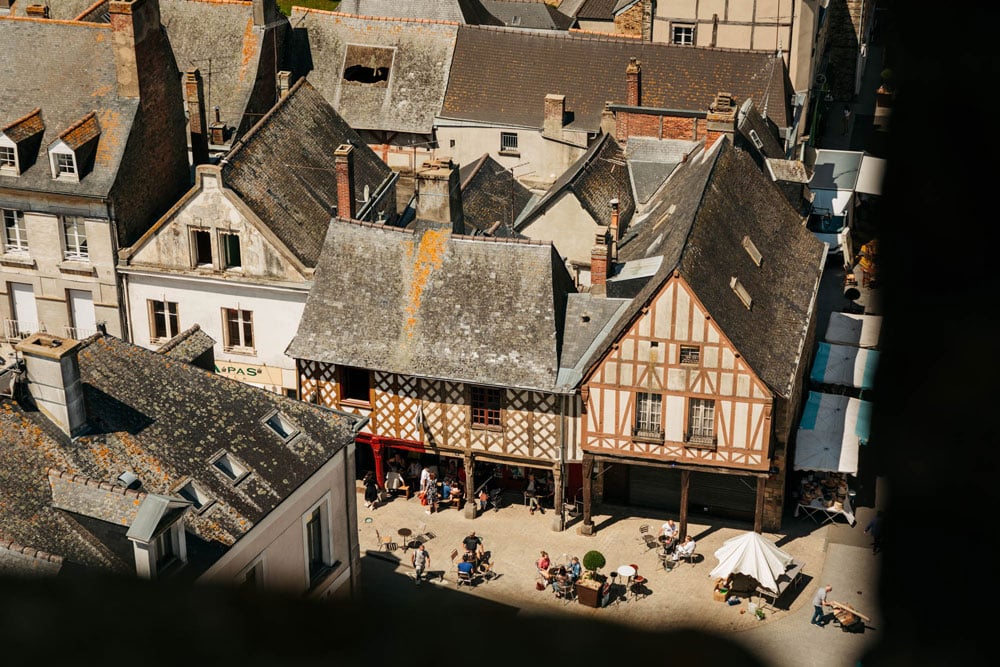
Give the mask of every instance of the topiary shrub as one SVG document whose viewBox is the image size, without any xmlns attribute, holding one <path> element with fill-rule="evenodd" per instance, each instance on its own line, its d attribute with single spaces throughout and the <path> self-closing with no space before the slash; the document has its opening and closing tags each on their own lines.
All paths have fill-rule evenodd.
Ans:
<svg viewBox="0 0 1000 667">
<path fill-rule="evenodd" d="M 585 569 L 593 573 L 606 565 L 606 560 L 603 554 L 595 550 L 591 550 L 585 554 L 582 560 L 582 564 Z"/>
</svg>

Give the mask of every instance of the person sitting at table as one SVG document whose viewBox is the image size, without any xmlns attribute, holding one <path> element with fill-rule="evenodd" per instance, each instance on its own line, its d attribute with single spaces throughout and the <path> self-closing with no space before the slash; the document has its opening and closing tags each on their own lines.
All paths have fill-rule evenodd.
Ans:
<svg viewBox="0 0 1000 667">
<path fill-rule="evenodd" d="M 557 597 L 562 597 L 568 593 L 571 582 L 566 570 L 565 566 L 560 566 L 554 576 L 550 580 L 554 591 Z"/>
<path fill-rule="evenodd" d="M 422 470 L 419 460 L 413 459 L 409 464 L 404 475 L 412 489 L 419 487 Z"/>
<path fill-rule="evenodd" d="M 388 459 L 387 463 L 389 470 L 401 473 L 405 470 L 405 464 L 401 456 L 397 451 Z"/>
<path fill-rule="evenodd" d="M 451 498 L 451 490 L 453 482 L 451 478 L 445 478 L 441 486 L 441 496 L 440 496 L 442 500 L 447 500 Z"/>
<path fill-rule="evenodd" d="M 456 505 L 460 505 L 463 498 L 462 488 L 460 482 L 456 479 L 452 479 L 450 487 L 449 496 Z"/>
<path fill-rule="evenodd" d="M 676 544 L 676 540 L 679 532 L 679 529 L 673 519 L 668 519 L 662 526 L 658 534 L 658 537 L 664 544 L 665 549 L 670 550 Z"/>
<path fill-rule="evenodd" d="M 582 573 L 582 566 L 577 556 L 573 556 L 567 568 L 567 570 L 571 583 L 575 583 L 580 577 Z"/>
<path fill-rule="evenodd" d="M 458 573 L 463 574 L 467 574 L 471 577 L 475 570 L 476 566 L 473 560 L 468 554 L 464 554 L 462 558 L 456 567 Z"/>
<path fill-rule="evenodd" d="M 678 560 L 682 557 L 688 556 L 694 553 L 696 545 L 695 540 L 688 534 L 681 543 L 676 548 L 674 552 L 673 558 L 674 562 Z"/>
<path fill-rule="evenodd" d="M 540 553 L 540 557 L 536 562 L 536 567 L 539 574 L 546 584 L 548 584 L 550 580 L 549 570 L 551 563 L 549 556 L 543 549 Z"/>
</svg>

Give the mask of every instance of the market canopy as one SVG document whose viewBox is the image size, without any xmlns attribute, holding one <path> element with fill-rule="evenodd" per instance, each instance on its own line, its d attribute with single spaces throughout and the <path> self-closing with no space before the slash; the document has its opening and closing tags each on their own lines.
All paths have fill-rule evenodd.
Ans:
<svg viewBox="0 0 1000 667">
<path fill-rule="evenodd" d="M 858 449 L 860 444 L 867 444 L 870 428 L 871 402 L 844 396 L 810 391 L 796 437 L 794 470 L 838 472 L 856 475 L 858 466 Z"/>
<path fill-rule="evenodd" d="M 859 347 L 819 342 L 811 373 L 810 379 L 817 383 L 837 385 L 870 390 L 874 385 L 874 379 L 880 352 Z"/>
<path fill-rule="evenodd" d="M 710 577 L 718 577 L 726 580 L 734 573 L 750 576 L 762 587 L 773 592 L 778 592 L 777 578 L 786 572 L 793 559 L 791 555 L 783 551 L 773 542 L 755 532 L 750 531 L 728 539 L 714 554 L 720 563 L 710 572 Z"/>
<path fill-rule="evenodd" d="M 825 336 L 826 343 L 841 344 L 874 349 L 878 349 L 882 316 L 832 312 L 830 316 Z"/>
</svg>

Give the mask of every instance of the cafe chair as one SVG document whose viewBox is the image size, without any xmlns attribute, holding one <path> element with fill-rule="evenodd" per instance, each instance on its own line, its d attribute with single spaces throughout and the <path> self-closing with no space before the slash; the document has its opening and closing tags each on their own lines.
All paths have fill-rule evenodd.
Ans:
<svg viewBox="0 0 1000 667">
<path fill-rule="evenodd" d="M 396 550 L 398 546 L 393 540 L 392 536 L 382 536 L 376 527 L 376 533 L 380 551 L 384 548 L 388 553 Z"/>
<path fill-rule="evenodd" d="M 649 533 L 650 528 L 649 524 L 644 524 L 639 527 L 639 540 L 646 543 L 646 537 Z"/>
<path fill-rule="evenodd" d="M 697 555 L 697 548 L 689 553 L 680 552 L 679 557 L 680 560 L 685 560 L 692 565 L 695 564 Z"/>
<path fill-rule="evenodd" d="M 637 573 L 632 579 L 631 586 L 630 586 L 632 595 L 635 600 L 646 596 L 648 592 L 645 586 L 647 580 L 642 576 Z"/>
<path fill-rule="evenodd" d="M 475 572 L 469 573 L 464 573 L 457 570 L 457 586 L 467 585 L 471 587 L 474 585 L 473 580 L 475 576 Z"/>
</svg>

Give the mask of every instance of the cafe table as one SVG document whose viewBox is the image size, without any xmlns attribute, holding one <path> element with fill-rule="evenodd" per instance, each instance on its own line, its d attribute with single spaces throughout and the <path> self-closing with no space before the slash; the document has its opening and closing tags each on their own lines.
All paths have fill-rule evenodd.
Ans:
<svg viewBox="0 0 1000 667">
<path fill-rule="evenodd" d="M 625 586 L 626 598 L 627 600 L 627 592 L 631 589 L 632 579 L 636 573 L 636 569 L 630 565 L 625 564 L 618 567 L 616 571 Z"/>
<path fill-rule="evenodd" d="M 410 541 L 410 537 L 412 534 L 412 530 L 404 527 L 397 530 L 398 535 L 402 538 L 403 548 L 403 552 L 405 553 L 409 545 Z"/>
</svg>

